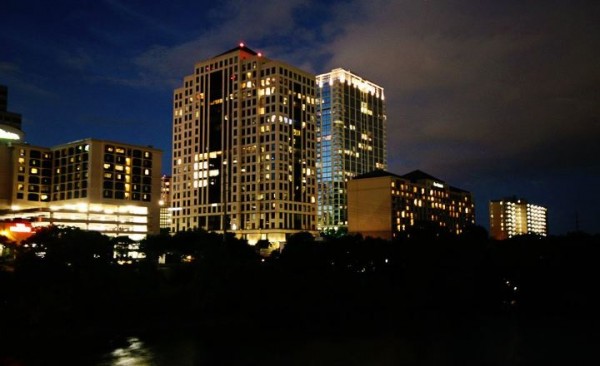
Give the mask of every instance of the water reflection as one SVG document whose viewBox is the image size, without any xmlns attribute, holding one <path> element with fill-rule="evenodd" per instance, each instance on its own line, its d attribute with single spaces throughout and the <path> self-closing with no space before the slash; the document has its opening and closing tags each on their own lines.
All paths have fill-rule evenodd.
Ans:
<svg viewBox="0 0 600 366">
<path fill-rule="evenodd" d="M 146 344 L 136 337 L 130 337 L 125 339 L 123 345 L 120 346 L 104 356 L 98 365 L 105 366 L 127 366 L 146 365 L 151 364 L 154 358 L 153 353 Z"/>
</svg>

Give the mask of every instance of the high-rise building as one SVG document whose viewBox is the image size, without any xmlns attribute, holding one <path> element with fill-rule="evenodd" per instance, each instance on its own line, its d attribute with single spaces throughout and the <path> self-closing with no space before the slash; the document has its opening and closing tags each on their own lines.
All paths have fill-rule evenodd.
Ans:
<svg viewBox="0 0 600 366">
<path fill-rule="evenodd" d="M 0 202 L 0 219 L 8 220 L 23 219 L 29 220 L 36 226 L 52 224 L 77 227 L 87 230 L 98 231 L 110 236 L 128 236 L 135 240 L 143 239 L 147 234 L 159 233 L 159 213 L 158 204 L 160 193 L 161 151 L 153 148 L 95 139 L 85 139 L 48 148 L 17 142 L 5 147 L 4 163 L 9 180 L 6 199 Z"/>
<path fill-rule="evenodd" d="M 490 223 L 490 236 L 497 240 L 502 240 L 510 238 L 514 236 L 530 234 L 543 236 L 547 236 L 547 209 L 541 206 L 529 203 L 525 200 L 513 197 L 503 199 L 490 201 L 489 207 Z"/>
<path fill-rule="evenodd" d="M 173 230 L 178 231 L 196 228 L 222 232 L 231 232 L 251 243 L 264 239 L 274 243 L 284 243 L 287 235 L 302 231 L 316 232 L 316 150 L 315 81 L 314 75 L 282 62 L 269 59 L 240 44 L 240 46 L 195 65 L 194 73 L 184 78 L 183 86 L 174 91 L 173 110 L 173 161 L 172 184 Z"/>
<path fill-rule="evenodd" d="M 465 228 L 475 223 L 475 209 L 471 193 L 449 185 L 443 181 L 418 170 L 401 176 L 380 170 L 358 176 L 348 182 L 348 229 L 350 233 L 358 233 L 367 236 L 389 239 L 395 238 L 401 233 L 409 232 L 414 229 L 432 230 L 454 234 L 461 234 Z"/>
<path fill-rule="evenodd" d="M 3 129 L 2 125 L 11 127 L 18 130 L 21 130 L 21 115 L 7 110 L 8 104 L 8 90 L 6 86 L 0 84 L 0 139 L 3 138 Z"/>
<path fill-rule="evenodd" d="M 12 144 L 22 142 L 24 138 L 24 134 L 21 128 L 21 118 L 20 114 L 7 111 L 8 99 L 8 91 L 6 86 L 0 85 L 0 207 L 6 207 L 10 205 L 10 199 L 12 186 L 11 163 L 11 148 Z"/>
<path fill-rule="evenodd" d="M 387 164 L 386 143 L 386 118 L 384 92 L 383 88 L 348 71 L 339 68 L 317 76 L 317 119 L 318 123 L 317 154 L 318 198 L 318 230 L 336 229 L 348 226 L 347 182 L 355 176 L 379 169 L 386 169 Z"/>
</svg>

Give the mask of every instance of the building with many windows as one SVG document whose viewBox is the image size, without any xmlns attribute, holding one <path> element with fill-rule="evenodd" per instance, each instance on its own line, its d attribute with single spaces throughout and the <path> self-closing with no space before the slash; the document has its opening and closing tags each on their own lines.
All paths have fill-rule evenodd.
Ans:
<svg viewBox="0 0 600 366">
<path fill-rule="evenodd" d="M 378 169 L 386 169 L 387 164 L 386 145 L 386 121 L 384 92 L 383 88 L 348 71 L 339 68 L 317 76 L 317 132 L 318 222 L 319 230 L 337 229 L 348 225 L 347 182 L 354 177 Z"/>
<path fill-rule="evenodd" d="M 49 224 L 79 227 L 86 230 L 95 230 L 110 236 L 128 236 L 136 241 L 151 233 L 159 233 L 159 214 L 161 151 L 153 148 L 95 139 L 85 139 L 49 148 L 34 146 L 20 142 L 15 142 L 4 146 L 2 160 L 7 172 L 3 186 L 7 187 L 4 200 L 0 202 L 0 219 L 8 220 L 27 219 L 36 226 Z"/>
<path fill-rule="evenodd" d="M 513 197 L 497 200 L 492 200 L 489 205 L 490 225 L 490 236 L 497 240 L 504 240 L 519 235 L 525 235 L 530 234 L 544 236 L 548 235 L 547 226 L 547 209 L 541 206 L 529 203 L 525 200 Z"/>
<path fill-rule="evenodd" d="M 171 194 L 171 176 L 167 175 L 163 175 L 161 178 L 161 190 L 159 203 L 160 209 L 160 229 L 162 230 L 171 231 L 172 219 Z"/>
<path fill-rule="evenodd" d="M 366 236 L 388 239 L 396 238 L 401 233 L 409 234 L 411 230 L 420 229 L 457 234 L 461 234 L 465 227 L 475 224 L 475 216 L 473 199 L 471 193 L 449 185 L 443 181 L 418 170 L 402 176 L 379 170 L 358 176 L 348 182 L 348 229 L 350 233 L 359 233 Z"/>
<path fill-rule="evenodd" d="M 178 231 L 196 228 L 222 232 L 232 232 L 252 243 L 262 239 L 275 243 L 284 243 L 288 234 L 304 231 L 316 232 L 316 152 L 315 79 L 314 75 L 282 62 L 269 59 L 242 45 L 195 65 L 193 74 L 185 77 L 182 86 L 174 91 L 173 108 L 173 161 L 172 182 L 173 230 Z"/>
</svg>

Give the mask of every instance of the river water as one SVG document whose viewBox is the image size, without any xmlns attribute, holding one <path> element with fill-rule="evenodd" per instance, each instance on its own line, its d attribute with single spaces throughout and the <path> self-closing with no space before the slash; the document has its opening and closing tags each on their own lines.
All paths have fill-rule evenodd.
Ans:
<svg viewBox="0 0 600 366">
<path fill-rule="evenodd" d="M 54 365 L 129 366 L 157 365 L 176 366 L 231 365 L 288 365 L 292 366 L 319 365 L 330 366 L 375 365 L 565 365 L 569 364 L 588 365 L 600 365 L 600 358 L 595 350 L 598 338 L 596 330 L 569 323 L 539 323 L 534 326 L 525 326 L 497 321 L 452 328 L 436 327 L 426 327 L 415 332 L 406 330 L 382 333 L 340 332 L 328 334 L 311 334 L 307 332 L 300 334 L 270 332 L 254 334 L 250 333 L 224 332 L 214 336 L 189 332 L 175 332 L 142 336 L 138 335 L 125 336 L 94 347 L 74 343 L 64 344 L 60 343 L 43 352 L 32 351 L 17 357 L 0 359 L 0 365 L 21 366 Z"/>
</svg>

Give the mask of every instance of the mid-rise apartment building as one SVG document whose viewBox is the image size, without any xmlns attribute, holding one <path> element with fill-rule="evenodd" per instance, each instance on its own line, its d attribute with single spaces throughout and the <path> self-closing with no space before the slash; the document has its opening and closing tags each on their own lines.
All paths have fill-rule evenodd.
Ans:
<svg viewBox="0 0 600 366">
<path fill-rule="evenodd" d="M 162 152 L 154 148 L 96 139 L 85 139 L 47 148 L 16 142 L 2 146 L 2 163 L 7 173 L 3 185 L 7 187 L 4 200 L 0 204 L 0 219 L 27 219 L 35 225 L 46 225 L 51 224 L 77 227 L 87 230 L 98 231 L 110 236 L 128 236 L 136 241 L 150 234 L 159 232 L 159 211 L 161 158 Z"/>
<path fill-rule="evenodd" d="M 318 201 L 318 230 L 327 230 L 348 227 L 347 182 L 356 176 L 378 169 L 387 169 L 386 140 L 386 116 L 384 90 L 383 88 L 346 70 L 339 68 L 317 76 L 317 120 L 318 124 L 317 151 Z"/>
<path fill-rule="evenodd" d="M 350 233 L 358 233 L 367 236 L 389 239 L 397 238 L 399 234 L 409 232 L 414 229 L 436 230 L 454 234 L 461 234 L 465 228 L 475 223 L 475 209 L 471 193 L 449 185 L 445 182 L 418 170 L 401 176 L 384 171 L 378 170 L 358 176 L 348 182 L 348 229 Z"/>
<path fill-rule="evenodd" d="M 276 244 L 285 242 L 287 235 L 302 231 L 316 232 L 316 99 L 315 76 L 291 65 L 270 59 L 240 44 L 240 46 L 195 65 L 193 74 L 185 77 L 182 86 L 174 91 L 173 108 L 173 163 L 172 182 L 173 230 L 178 231 L 196 228 L 222 232 L 230 232 L 253 243 L 264 238 Z"/>
<path fill-rule="evenodd" d="M 547 236 L 548 232 L 547 225 L 547 209 L 541 206 L 529 203 L 526 200 L 513 197 L 503 199 L 493 200 L 489 203 L 490 226 L 490 236 L 497 240 L 501 240 L 508 239 L 514 236 L 532 234 L 534 235 Z"/>
</svg>

